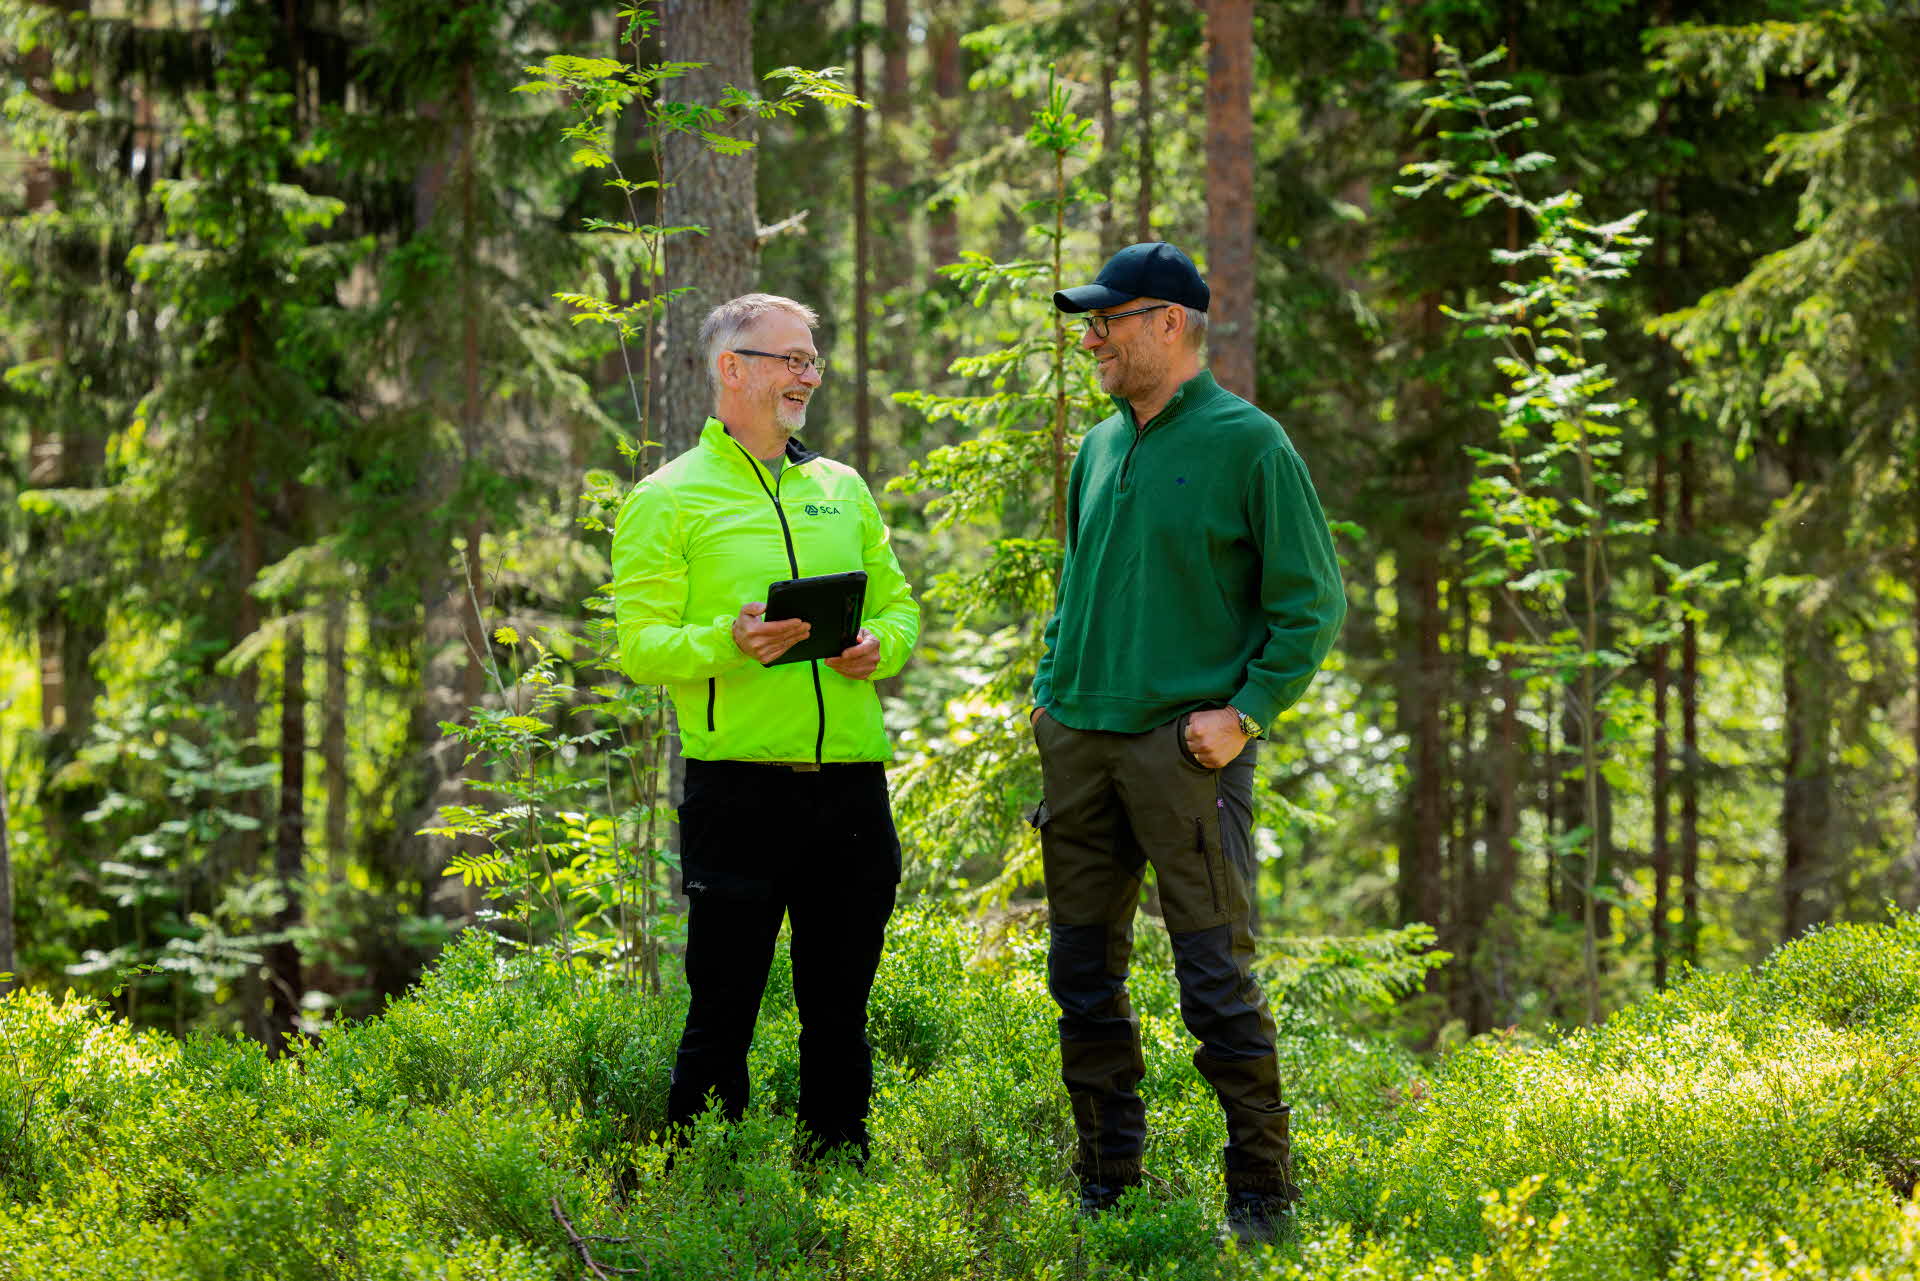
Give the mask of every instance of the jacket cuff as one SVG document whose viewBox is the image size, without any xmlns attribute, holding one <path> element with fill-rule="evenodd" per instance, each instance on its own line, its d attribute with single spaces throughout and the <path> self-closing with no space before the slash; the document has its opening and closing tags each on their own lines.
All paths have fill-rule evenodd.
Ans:
<svg viewBox="0 0 1920 1281">
<path fill-rule="evenodd" d="M 1263 736 L 1271 731 L 1274 722 L 1282 709 L 1277 702 L 1265 690 L 1253 685 L 1245 685 L 1229 700 L 1231 705 L 1261 725 Z"/>
<path fill-rule="evenodd" d="M 717 617 L 712 624 L 716 636 L 714 660 L 720 669 L 718 674 L 740 668 L 753 660 L 741 650 L 732 637 L 732 626 L 736 616 L 730 614 Z"/>
</svg>

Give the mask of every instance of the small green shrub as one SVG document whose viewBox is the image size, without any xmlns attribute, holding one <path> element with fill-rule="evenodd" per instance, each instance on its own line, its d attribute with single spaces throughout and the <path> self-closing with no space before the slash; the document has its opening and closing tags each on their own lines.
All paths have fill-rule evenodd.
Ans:
<svg viewBox="0 0 1920 1281">
<path fill-rule="evenodd" d="M 656 1278 L 1335 1278 L 1376 1281 L 1872 1278 L 1920 1274 L 1920 1008 L 1911 986 L 1920 937 L 1910 920 L 1821 931 L 1787 945 L 1754 973 L 1692 977 L 1597 1027 L 1562 1036 L 1489 1035 L 1428 1063 L 1282 982 L 1281 1055 L 1305 1194 L 1298 1239 L 1251 1252 L 1217 1249 L 1224 1128 L 1217 1104 L 1191 1064 L 1163 930 L 1142 921 L 1134 975 L 1149 1077 L 1148 1178 L 1111 1217 L 1079 1221 L 1068 1162 L 1073 1146 L 1038 922 L 1023 916 L 984 949 L 965 918 L 911 907 L 900 912 L 875 989 L 878 1093 L 868 1167 L 795 1159 L 797 1048 L 789 984 L 770 983 L 752 1060 L 756 1100 L 738 1124 L 708 1113 L 674 1155 L 654 1140 L 685 999 L 499 959 L 484 934 L 461 939 L 421 986 L 379 1018 L 331 1028 L 314 1046 L 274 1063 L 247 1042 L 138 1034 L 97 1005 L 18 992 L 0 1004 L 0 1281 L 140 1277 L 144 1281 L 411 1281 L 582 1276 L 580 1255 Z"/>
</svg>

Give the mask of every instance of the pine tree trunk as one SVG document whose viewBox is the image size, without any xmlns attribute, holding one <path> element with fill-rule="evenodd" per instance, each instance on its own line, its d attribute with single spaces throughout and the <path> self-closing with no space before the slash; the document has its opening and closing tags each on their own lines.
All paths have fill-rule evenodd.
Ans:
<svg viewBox="0 0 1920 1281">
<path fill-rule="evenodd" d="M 853 150 L 852 193 L 855 249 L 854 274 L 854 386 L 852 459 L 855 469 L 864 476 L 869 474 L 871 447 L 869 387 L 869 337 L 871 265 L 869 190 L 869 134 L 865 110 L 852 111 L 852 138 Z M 855 95 L 865 100 L 867 92 L 865 40 L 857 35 L 853 51 L 852 83 Z M 852 23 L 857 33 L 863 22 L 863 0 L 852 0 Z"/>
<path fill-rule="evenodd" d="M 1485 841 L 1485 824 L 1496 802 L 1489 794 L 1490 723 L 1476 723 L 1475 708 L 1492 708 L 1479 663 L 1474 664 L 1476 674 L 1451 702 L 1457 722 L 1451 734 L 1449 839 L 1446 860 L 1452 891 L 1450 906 L 1451 943 L 1442 945 L 1453 954 L 1449 978 L 1450 1007 L 1470 1030 L 1487 1026 L 1486 1000 L 1474 966 L 1489 917 L 1490 850 Z M 1481 621 L 1478 617 L 1479 594 L 1457 583 L 1452 594 L 1455 605 L 1454 653 L 1471 657 Z"/>
<path fill-rule="evenodd" d="M 473 629 L 473 611 L 466 584 L 468 564 L 456 530 L 449 528 L 439 532 L 439 553 L 420 566 L 421 629 L 419 633 L 418 686 L 408 714 L 414 776 L 406 790 L 409 797 L 384 860 L 389 875 L 417 876 L 423 903 L 461 894 L 438 876 L 456 847 L 449 838 L 414 836 L 440 806 L 462 800 L 460 746 L 443 735 L 440 725 L 466 717 L 465 691 L 471 670 L 468 640 Z M 425 234 L 444 213 L 443 203 L 451 196 L 460 219 L 453 274 L 459 294 L 447 302 L 460 313 L 457 350 L 442 353 L 442 344 L 428 344 L 422 353 L 418 395 L 459 425 L 461 456 L 431 456 L 420 483 L 427 494 L 453 492 L 477 445 L 479 354 L 474 312 L 477 240 L 474 218 L 473 130 L 475 121 L 471 68 L 462 68 L 454 82 L 453 118 L 441 146 L 426 156 L 414 174 L 414 230 Z M 423 103 L 417 109 L 424 119 L 435 122 L 448 114 L 444 103 Z M 446 385 L 458 378 L 457 403 L 448 406 Z"/>
<path fill-rule="evenodd" d="M 1154 174 L 1154 112 L 1151 52 L 1154 17 L 1154 0 L 1137 0 L 1135 20 L 1135 71 L 1139 99 L 1136 117 L 1138 131 L 1137 152 L 1137 184 L 1135 240 L 1141 242 L 1155 240 L 1152 221 Z"/>
<path fill-rule="evenodd" d="M 664 443 L 663 457 L 669 460 L 694 445 L 713 400 L 698 332 L 707 313 L 717 304 L 754 290 L 758 276 L 758 219 L 756 193 L 756 149 L 731 158 L 714 155 L 698 136 L 670 135 L 664 147 L 665 224 L 706 227 L 706 235 L 684 234 L 669 240 L 664 254 L 667 290 L 689 289 L 670 305 L 659 333 L 661 393 L 653 400 L 659 411 L 653 435 Z M 753 88 L 752 7 L 749 0 L 664 0 L 659 7 L 664 54 L 668 61 L 706 64 L 669 84 L 666 92 L 676 101 L 710 105 L 718 102 L 725 85 Z M 733 136 L 754 138 L 754 128 L 731 112 Z"/>
<path fill-rule="evenodd" d="M 18 974 L 14 906 L 14 877 L 11 847 L 10 812 L 11 760 L 0 760 L 0 998 L 19 985 L 19 980 L 10 976 Z"/>
<path fill-rule="evenodd" d="M 916 206 L 901 197 L 911 179 L 903 159 L 902 140 L 909 137 L 914 123 L 909 78 L 909 21 L 907 0 L 885 0 L 886 37 L 879 102 L 882 123 L 880 176 L 888 234 L 881 238 L 876 273 L 880 291 L 890 299 L 904 293 L 916 293 L 909 280 L 915 258 Z M 917 368 L 920 342 L 914 306 L 899 301 L 887 315 L 886 351 L 881 361 L 891 387 L 919 387 Z"/>
<path fill-rule="evenodd" d="M 1699 703 L 1699 642 L 1697 622 L 1690 618 L 1683 621 L 1681 671 L 1678 693 L 1681 708 L 1682 738 L 1680 789 L 1680 868 L 1682 913 L 1680 951 L 1688 965 L 1699 965 L 1700 905 L 1700 835 L 1699 830 L 1701 757 L 1698 721 Z M 1692 439 L 1685 439 L 1680 448 L 1678 530 L 1683 546 L 1690 545 L 1694 532 L 1694 449 Z"/>
<path fill-rule="evenodd" d="M 305 855 L 305 825 L 304 810 L 306 737 L 305 644 L 303 625 L 297 622 L 288 629 L 284 646 L 279 745 L 280 767 L 278 818 L 275 828 L 274 874 L 285 903 L 270 925 L 276 938 L 265 950 L 268 985 L 267 1047 L 270 1054 L 282 1053 L 294 1035 L 303 985 L 298 945 L 288 934 L 299 926 Z"/>
<path fill-rule="evenodd" d="M 1910 846 L 1904 860 L 1906 875 L 1897 880 L 1896 901 L 1905 911 L 1920 908 L 1920 662 L 1916 662 L 1912 675 L 1915 697 L 1911 734 L 1916 763 L 1913 797 L 1914 828 Z M 1909 550 L 1909 568 L 1911 600 L 1911 643 L 1920 649 L 1920 480 L 1916 480 L 1914 468 L 1920 456 L 1909 452 L 1907 469 L 1909 501 L 1913 525 Z M 1910 271 L 1910 317 L 1920 316 L 1920 271 Z M 1920 131 L 1915 131 L 1908 160 L 1915 183 L 1920 185 Z"/>
<path fill-rule="evenodd" d="M 1832 868 L 1833 779 L 1829 743 L 1833 714 L 1831 681 L 1823 664 L 1817 661 L 1783 663 L 1785 706 L 1785 765 L 1781 817 L 1784 859 L 1782 877 L 1782 939 L 1791 939 L 1824 920 L 1829 912 L 1825 887 Z M 1788 628 L 1786 654 L 1823 654 L 1831 641 L 1822 627 L 1809 621 Z"/>
<path fill-rule="evenodd" d="M 51 777 L 67 765 L 90 738 L 95 700 L 100 688 L 92 667 L 93 656 L 106 639 L 86 583 L 72 582 L 37 602 L 32 625 L 37 641 L 42 731 L 46 733 L 41 762 L 44 777 Z M 77 423 L 64 422 L 61 415 L 38 413 L 29 415 L 27 485 L 34 488 L 91 488 L 99 484 L 104 471 L 104 442 Z M 43 799 L 41 818 L 50 848 L 69 849 L 97 795 L 93 786 L 53 788 Z M 26 89 L 58 112 L 78 112 L 93 105 L 90 88 L 60 88 L 55 82 L 51 46 L 44 41 L 20 59 Z M 28 213 L 60 209 L 71 181 L 46 152 L 23 156 L 23 207 Z M 63 322 L 31 335 L 29 354 L 60 364 L 70 343 L 71 322 Z M 64 537 L 35 520 L 29 522 L 26 555 L 34 564 L 55 551 L 48 542 Z M 88 0 L 49 0 L 44 7 L 66 17 L 88 13 Z"/>
<path fill-rule="evenodd" d="M 249 419 L 240 424 L 230 465 L 236 482 L 235 505 L 239 522 L 229 590 L 238 610 L 228 641 L 230 645 L 254 634 L 261 626 L 259 603 L 252 591 L 264 563 L 259 524 L 259 497 L 255 481 L 257 423 Z M 261 857 L 262 834 L 266 829 L 265 801 L 262 793 L 246 792 L 238 795 L 233 809 L 260 822 L 261 826 L 232 833 L 233 867 L 249 877 L 258 873 Z M 257 664 L 248 664 L 240 670 L 234 681 L 235 737 L 244 745 L 261 735 Z M 240 309 L 239 366 L 244 370 L 252 370 L 257 336 L 257 309 L 251 304 Z M 248 764 L 254 764 L 255 752 L 242 750 Z"/>
<path fill-rule="evenodd" d="M 1650 659 L 1653 702 L 1650 865 L 1654 891 L 1650 925 L 1654 987 L 1662 990 L 1667 986 L 1671 948 L 1669 922 L 1672 867 L 1670 786 L 1669 689 L 1671 683 L 1668 645 L 1654 647 Z M 1657 527 L 1664 528 L 1667 514 L 1667 463 L 1664 432 L 1664 415 L 1657 407 L 1654 412 L 1656 445 L 1655 472 L 1651 495 L 1651 516 Z M 1655 595 L 1664 598 L 1669 592 L 1665 572 L 1655 569 Z"/>
<path fill-rule="evenodd" d="M 1121 23 L 1115 21 L 1107 44 L 1102 49 L 1098 82 L 1096 115 L 1101 140 L 1099 178 L 1106 198 L 1101 201 L 1096 212 L 1099 252 L 1103 261 L 1119 249 L 1117 208 L 1113 190 L 1120 150 L 1120 140 L 1114 100 L 1114 84 L 1118 73 L 1123 35 Z"/>
<path fill-rule="evenodd" d="M 325 688 L 323 714 L 322 751 L 325 793 L 325 837 L 329 871 L 336 876 L 344 873 L 349 854 L 349 784 L 347 760 L 347 706 L 350 698 L 346 657 L 347 632 L 346 601 L 338 595 L 329 601 L 325 612 L 324 641 Z"/>
<path fill-rule="evenodd" d="M 1207 7 L 1208 76 L 1207 87 L 1207 190 L 1209 265 L 1208 278 L 1212 293 L 1208 341 L 1210 370 L 1222 387 L 1249 400 L 1255 399 L 1255 314 L 1257 267 L 1254 239 L 1254 152 L 1251 111 L 1253 32 L 1252 0 L 1211 0 Z"/>
<path fill-rule="evenodd" d="M 934 92 L 940 103 L 931 143 L 931 162 L 935 174 L 944 174 L 955 154 L 957 130 L 954 117 L 959 109 L 962 84 L 962 54 L 958 29 L 949 23 L 936 27 L 929 36 Z M 954 206 L 948 203 L 930 214 L 928 250 L 932 267 L 936 269 L 958 260 L 958 223 Z"/>
<path fill-rule="evenodd" d="M 1421 536 L 1403 545 L 1400 597 L 1410 633 L 1404 651 L 1411 660 L 1402 664 L 1398 705 L 1410 747 L 1408 794 L 1402 813 L 1398 889 L 1399 919 L 1403 922 L 1426 922 L 1437 929 L 1444 926 L 1444 880 L 1441 843 L 1445 828 L 1446 748 L 1442 708 L 1445 681 L 1441 639 L 1445 621 L 1440 607 L 1438 554 L 1445 547 L 1438 517 L 1430 514 L 1421 520 Z"/>
<path fill-rule="evenodd" d="M 1920 907 L 1920 663 L 1916 663 L 1913 675 L 1915 685 L 1912 742 L 1916 763 L 1913 799 L 1914 828 L 1905 862 L 1907 874 L 1897 882 L 1896 899 L 1903 910 L 1912 911 Z M 1909 549 L 1910 629 L 1913 643 L 1920 647 L 1920 484 L 1909 479 L 1909 495 L 1913 509 L 1914 531 Z M 1916 288 L 1920 290 L 1920 273 L 1916 273 Z M 1916 300 L 1916 314 L 1920 316 L 1920 300 Z"/>
</svg>

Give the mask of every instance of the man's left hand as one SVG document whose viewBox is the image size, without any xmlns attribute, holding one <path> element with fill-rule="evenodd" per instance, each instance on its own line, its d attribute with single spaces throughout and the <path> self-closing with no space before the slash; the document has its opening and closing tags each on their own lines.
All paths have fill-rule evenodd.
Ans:
<svg viewBox="0 0 1920 1281">
<path fill-rule="evenodd" d="M 1220 769 L 1238 756 L 1249 740 L 1240 730 L 1238 714 L 1228 709 L 1196 711 L 1187 717 L 1185 735 L 1187 747 L 1201 764 L 1210 769 Z"/>
<path fill-rule="evenodd" d="M 844 677 L 856 680 L 865 680 L 871 677 L 879 664 L 880 650 L 878 637 L 863 627 L 859 633 L 855 644 L 834 657 L 824 660 L 827 666 Z"/>
</svg>

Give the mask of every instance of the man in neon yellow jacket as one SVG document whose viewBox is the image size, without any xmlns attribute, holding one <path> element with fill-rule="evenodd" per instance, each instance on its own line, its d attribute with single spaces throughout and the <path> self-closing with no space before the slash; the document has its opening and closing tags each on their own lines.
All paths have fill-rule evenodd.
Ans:
<svg viewBox="0 0 1920 1281">
<path fill-rule="evenodd" d="M 799 1120 L 811 1151 L 849 1144 L 865 1155 L 872 1076 L 864 1015 L 901 866 L 883 766 L 890 753 L 873 679 L 898 673 L 916 641 L 920 616 L 868 487 L 855 471 L 809 450 L 795 437 L 825 366 L 811 337 L 816 314 L 794 300 L 752 293 L 715 307 L 700 333 L 716 405 L 696 445 L 640 482 L 622 506 L 613 541 L 614 592 L 622 668 L 637 683 L 666 685 L 676 711 L 687 767 L 681 815 L 683 884 L 690 901 L 685 962 L 692 998 L 669 1089 L 668 1124 L 684 1127 L 713 1099 L 737 1119 L 748 1101 L 747 1052 L 782 917 L 790 917 L 793 985 L 802 1028 Z M 803 620 L 767 621 L 764 602 L 770 582 L 856 570 L 869 576 L 857 643 L 824 660 L 766 666 L 809 635 Z"/>
</svg>

